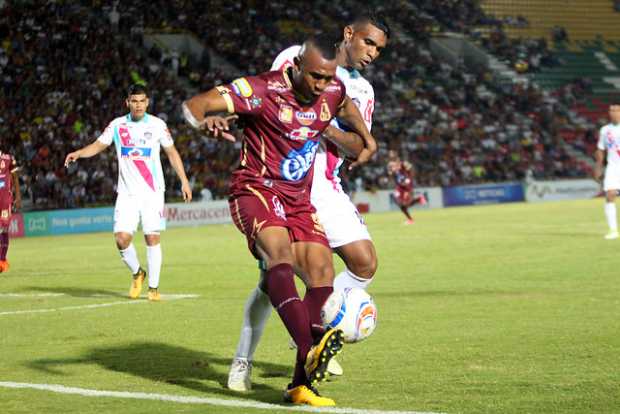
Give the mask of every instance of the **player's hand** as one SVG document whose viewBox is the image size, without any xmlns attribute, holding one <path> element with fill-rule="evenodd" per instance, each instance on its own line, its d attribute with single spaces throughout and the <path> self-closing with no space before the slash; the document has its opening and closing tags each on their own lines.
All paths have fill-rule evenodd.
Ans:
<svg viewBox="0 0 620 414">
<path fill-rule="evenodd" d="M 70 153 L 66 156 L 64 164 L 65 167 L 68 167 L 70 163 L 74 162 L 78 159 L 80 158 L 79 151 L 75 151 L 75 152 Z"/>
<path fill-rule="evenodd" d="M 228 132 L 230 128 L 229 129 L 229 124 L 235 121 L 239 117 L 236 115 L 231 115 L 226 117 L 216 116 L 209 116 L 205 118 L 204 123 L 204 127 L 210 134 L 214 138 L 221 138 L 232 142 L 236 142 L 236 137 Z"/>
<path fill-rule="evenodd" d="M 360 153 L 355 161 L 349 166 L 349 170 L 351 170 L 360 165 L 367 163 L 370 159 L 374 153 L 376 151 L 371 151 L 370 149 L 366 148 L 364 148 Z"/>
<path fill-rule="evenodd" d="M 192 198 L 192 191 L 188 181 L 182 183 L 182 191 L 184 202 L 188 203 L 191 202 Z"/>
</svg>

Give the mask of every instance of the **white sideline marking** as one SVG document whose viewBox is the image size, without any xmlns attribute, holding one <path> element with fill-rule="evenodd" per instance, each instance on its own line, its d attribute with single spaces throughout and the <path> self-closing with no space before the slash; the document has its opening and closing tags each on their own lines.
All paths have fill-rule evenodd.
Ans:
<svg viewBox="0 0 620 414">
<path fill-rule="evenodd" d="M 61 293 L 0 293 L 0 297 L 51 297 L 64 296 L 67 294 Z"/>
<path fill-rule="evenodd" d="M 105 391 L 72 387 L 67 387 L 62 385 L 52 384 L 21 383 L 13 382 L 0 382 L 0 387 L 19 389 L 27 388 L 64 394 L 69 394 L 90 397 L 105 397 L 131 399 L 164 401 L 188 404 L 202 404 L 227 407 L 293 411 L 304 412 L 311 412 L 345 414 L 441 414 L 433 412 L 403 411 L 390 411 L 348 408 L 297 406 L 283 405 L 279 405 L 249 400 L 224 399 L 205 397 L 199 397 L 165 394 L 133 392 Z"/>
<path fill-rule="evenodd" d="M 47 313 L 67 310 L 88 309 L 107 307 L 121 305 L 131 305 L 148 303 L 146 299 L 140 300 L 133 300 L 127 299 L 127 300 L 104 303 L 97 304 L 69 306 L 56 308 L 10 311 L 0 312 L 0 316 L 33 313 Z M 166 300 L 174 300 L 194 298 L 199 297 L 199 295 L 191 294 L 168 294 L 166 295 L 162 294 L 161 297 Z M 105 297 L 102 295 L 98 297 Z"/>
</svg>

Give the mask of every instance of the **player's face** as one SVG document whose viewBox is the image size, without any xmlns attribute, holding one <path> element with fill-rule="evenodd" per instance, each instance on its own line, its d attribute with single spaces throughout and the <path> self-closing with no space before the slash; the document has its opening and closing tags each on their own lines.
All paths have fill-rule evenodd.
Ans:
<svg viewBox="0 0 620 414">
<path fill-rule="evenodd" d="M 145 114 L 149 104 L 149 100 L 147 96 L 143 94 L 138 94 L 136 95 L 131 95 L 127 98 L 126 103 L 130 111 L 132 119 L 136 120 L 140 120 Z"/>
<path fill-rule="evenodd" d="M 609 109 L 609 113 L 610 117 L 612 123 L 616 124 L 620 124 L 620 105 L 611 105 Z"/>
<path fill-rule="evenodd" d="M 370 23 L 358 27 L 350 26 L 346 26 L 344 30 L 344 39 L 345 49 L 347 56 L 347 65 L 358 70 L 362 70 L 376 59 L 387 44 L 387 37 L 383 31 Z"/>
<path fill-rule="evenodd" d="M 314 102 L 325 90 L 335 77 L 337 66 L 336 59 L 331 60 L 325 59 L 315 47 L 309 47 L 298 60 L 294 68 L 294 88 L 296 93 L 307 103 Z"/>
</svg>

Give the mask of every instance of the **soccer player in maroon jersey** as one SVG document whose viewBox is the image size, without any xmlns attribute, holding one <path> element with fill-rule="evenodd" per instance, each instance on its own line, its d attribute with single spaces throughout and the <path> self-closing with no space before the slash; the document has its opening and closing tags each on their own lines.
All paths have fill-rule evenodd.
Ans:
<svg viewBox="0 0 620 414">
<path fill-rule="evenodd" d="M 359 154 L 358 159 L 369 158 L 376 150 L 376 143 L 368 131 L 356 106 L 346 95 L 345 87 L 336 77 L 335 41 L 326 35 L 307 40 L 291 68 L 238 79 L 227 85 L 218 87 L 189 99 L 183 106 L 185 117 L 193 126 L 217 131 L 221 129 L 206 115 L 226 111 L 240 115 L 245 120 L 244 139 L 241 151 L 241 161 L 231 180 L 229 203 L 234 223 L 247 238 L 249 248 L 256 258 L 264 260 L 267 268 L 263 284 L 272 304 L 298 347 L 294 377 L 286 392 L 286 399 L 294 403 L 317 406 L 336 405 L 332 399 L 319 396 L 313 386 L 315 382 L 324 379 L 329 361 L 343 347 L 342 331 L 331 329 L 323 333 L 320 315 L 321 307 L 333 290 L 334 273 L 331 250 L 310 201 L 310 189 L 314 158 L 321 135 L 335 116 L 347 123 L 353 133 L 328 133 L 328 138 L 333 139 L 349 153 Z M 295 269 L 307 286 L 306 299 L 302 302 L 297 292 L 294 281 Z"/>
<path fill-rule="evenodd" d="M 396 186 L 395 190 L 392 194 L 393 199 L 407 218 L 405 224 L 413 224 L 414 220 L 407 209 L 416 204 L 424 205 L 427 201 L 423 194 L 414 197 L 414 170 L 412 164 L 406 161 L 402 161 L 394 150 L 390 150 L 389 155 L 389 160 L 387 168 L 389 176 L 393 176 Z"/>
<path fill-rule="evenodd" d="M 13 196 L 15 201 L 14 206 L 17 209 L 21 208 L 21 197 L 19 189 L 19 181 L 17 175 L 18 168 L 15 160 L 13 156 L 7 153 L 0 151 L 0 273 L 5 272 L 9 270 L 9 264 L 7 260 L 7 254 L 9 246 L 9 228 L 13 205 Z"/>
</svg>

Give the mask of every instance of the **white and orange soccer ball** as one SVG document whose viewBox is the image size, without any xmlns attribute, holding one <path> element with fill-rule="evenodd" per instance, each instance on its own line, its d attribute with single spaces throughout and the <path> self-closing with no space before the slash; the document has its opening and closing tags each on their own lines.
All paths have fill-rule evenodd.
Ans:
<svg viewBox="0 0 620 414">
<path fill-rule="evenodd" d="M 328 298 L 323 307 L 321 312 L 321 316 L 324 327 L 341 329 L 344 334 L 344 340 L 348 343 L 353 343 L 362 341 L 370 336 L 376 328 L 377 318 L 377 309 L 371 296 L 364 290 L 360 288 L 345 288 L 347 289 L 334 291 Z"/>
</svg>

